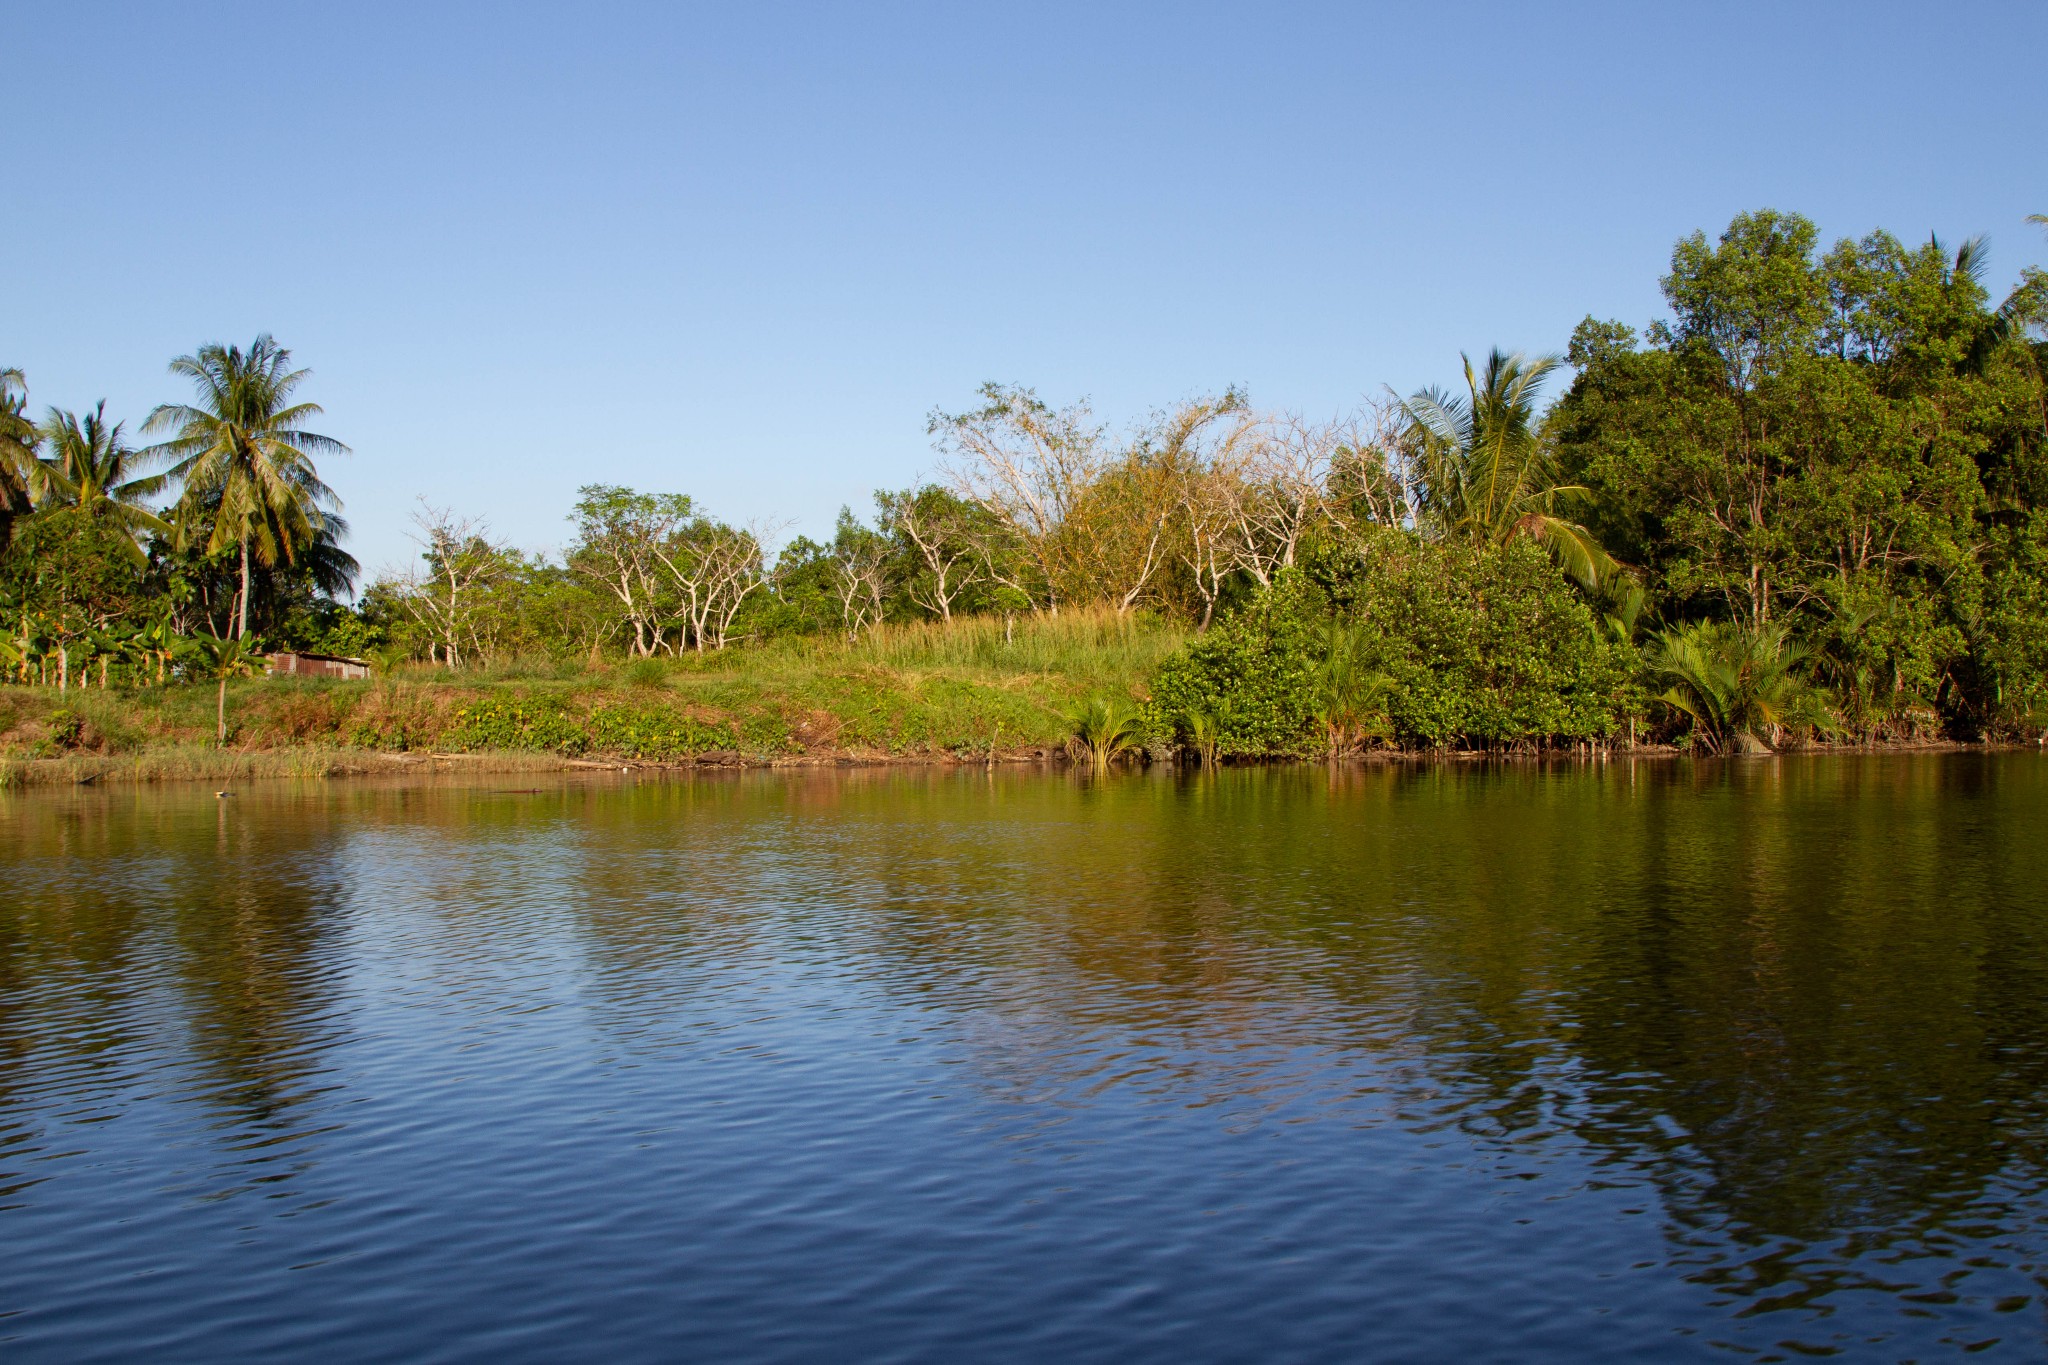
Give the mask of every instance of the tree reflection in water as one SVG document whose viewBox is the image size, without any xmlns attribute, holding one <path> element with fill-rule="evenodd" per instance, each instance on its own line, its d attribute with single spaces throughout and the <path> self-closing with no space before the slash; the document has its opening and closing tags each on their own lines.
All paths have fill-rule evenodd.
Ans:
<svg viewBox="0 0 2048 1365">
<path fill-rule="evenodd" d="M 1631 1199 L 1663 1222 L 1670 1264 L 1734 1316 L 1788 1307 L 1824 1317 L 1848 1290 L 1877 1291 L 1911 1314 L 1973 1297 L 2011 1308 L 2035 1291 L 2048 1065 L 2048 787 L 2037 759 L 2016 755 L 1447 767 L 1302 768 L 1096 777 L 996 770 L 801 771 L 668 781 L 565 782 L 522 793 L 481 785 L 277 787 L 219 801 L 161 791 L 3 795 L 10 893 L 0 928 L 0 1203 L 32 1197 L 56 1143 L 172 1091 L 208 1116 L 207 1168 L 174 1177 L 187 1194 L 222 1196 L 291 1181 L 340 1139 L 359 1073 L 430 1021 L 458 1020 L 464 1048 L 515 1039 L 520 1018 L 557 1017 L 587 1102 L 603 1102 L 619 1075 L 686 1087 L 680 1059 L 835 1043 L 855 1085 L 867 1060 L 932 1047 L 972 1096 L 979 1125 L 1020 1152 L 1058 1148 L 1066 1121 L 1113 1100 L 1241 1130 L 1316 1122 L 1451 1138 L 1503 1179 L 1565 1178 Z"/>
</svg>

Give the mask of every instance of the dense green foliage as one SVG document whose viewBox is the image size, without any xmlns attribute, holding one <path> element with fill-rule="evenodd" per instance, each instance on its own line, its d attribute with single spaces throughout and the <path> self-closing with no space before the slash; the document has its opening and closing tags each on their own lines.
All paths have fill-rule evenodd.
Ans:
<svg viewBox="0 0 2048 1365">
<path fill-rule="evenodd" d="M 1154 685 L 1154 711 L 1160 731 L 1191 745 L 1197 716 L 1212 718 L 1223 754 L 1297 753 L 1378 738 L 1421 748 L 1547 746 L 1608 739 L 1631 715 L 1634 651 L 1612 640 L 1537 542 L 1524 537 L 1496 543 L 1429 539 L 1382 528 L 1343 545 L 1321 548 L 1259 600 L 1195 641 L 1162 669 Z"/>
<path fill-rule="evenodd" d="M 1759 628 L 1776 622 L 1831 651 L 1837 699 L 1855 729 L 1881 735 L 1994 732 L 2039 725 L 2041 567 L 2048 528 L 2048 427 L 2044 427 L 2043 346 L 2024 334 L 2048 295 L 2039 271 L 1995 309 L 1980 282 L 1984 250 L 1974 241 L 1953 252 L 1932 241 L 1911 249 L 1881 231 L 1818 254 L 1814 226 L 1797 216 L 1762 213 L 1739 217 L 1716 244 L 1697 234 L 1678 245 L 1664 289 L 1674 314 L 1639 342 L 1630 328 L 1587 320 L 1573 338 L 1570 355 L 1580 374 L 1547 420 L 1562 469 L 1591 491 L 1589 523 L 1610 552 L 1633 567 L 1666 620 L 1708 617 Z"/>
<path fill-rule="evenodd" d="M 1189 747 L 1206 747 L 1223 756 L 1279 754 L 1307 751 L 1315 716 L 1318 625 L 1327 610 L 1299 574 L 1287 573 L 1270 590 L 1190 643 L 1160 668 L 1151 685 L 1154 726 L 1168 741 Z"/>
<path fill-rule="evenodd" d="M 2034 269 L 1995 307 L 1983 287 L 1984 244 L 1905 246 L 1882 231 L 1820 252 L 1811 222 L 1766 211 L 1738 217 L 1716 243 L 1698 233 L 1678 244 L 1663 288 L 1673 316 L 1645 329 L 1587 319 L 1571 339 L 1572 387 L 1536 424 L 1530 390 L 1552 362 L 1499 355 L 1466 371 L 1470 397 L 1425 390 L 1404 405 L 1411 422 L 1391 460 L 1411 513 L 1399 523 L 1325 523 L 1300 587 L 1278 586 L 1162 670 L 1153 705 L 1161 731 L 1191 748 L 1212 729 L 1224 754 L 1334 750 L 1379 740 L 1425 747 L 1545 747 L 1650 731 L 1718 753 L 1820 739 L 1901 740 L 2035 735 L 2048 723 L 2048 348 L 2027 333 L 2048 318 L 2048 276 Z M 1568 593 L 1534 550 L 1540 546 L 1579 588 Z"/>
</svg>

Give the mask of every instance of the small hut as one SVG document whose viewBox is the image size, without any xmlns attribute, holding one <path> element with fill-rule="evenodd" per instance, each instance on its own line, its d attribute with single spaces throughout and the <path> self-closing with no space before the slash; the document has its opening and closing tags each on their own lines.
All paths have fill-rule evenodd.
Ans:
<svg viewBox="0 0 2048 1365">
<path fill-rule="evenodd" d="M 371 675 L 368 661 L 350 657 L 286 651 L 268 655 L 266 670 L 267 674 L 350 679 L 366 679 Z"/>
</svg>

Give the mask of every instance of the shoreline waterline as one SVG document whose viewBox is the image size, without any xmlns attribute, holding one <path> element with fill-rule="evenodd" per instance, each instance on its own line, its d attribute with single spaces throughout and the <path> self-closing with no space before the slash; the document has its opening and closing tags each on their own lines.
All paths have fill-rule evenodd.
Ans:
<svg viewBox="0 0 2048 1365">
<path fill-rule="evenodd" d="M 131 754 L 0 760 L 0 790 L 235 781 L 343 781 L 361 779 L 441 778 L 454 775 L 585 774 L 695 775 L 708 773 L 853 769 L 1039 769 L 1049 773 L 1093 770 L 1058 749 L 1042 746 L 993 754 L 833 752 L 768 755 L 722 752 L 669 760 L 569 756 L 521 751 L 399 753 L 307 746 L 244 751 L 175 749 Z M 1639 745 L 1632 748 L 1577 747 L 1546 750 L 1375 750 L 1329 756 L 1287 756 L 1228 759 L 1217 766 L 1232 769 L 1531 766 L 1597 766 L 1634 761 L 1748 764 L 1780 759 L 1855 758 L 1889 755 L 2010 754 L 2044 751 L 2042 743 L 1941 741 L 1863 745 L 1809 746 L 1755 754 L 1703 755 L 1670 745 Z M 1200 772 L 1201 766 L 1168 759 L 1114 764 L 1111 773 L 1149 771 Z"/>
</svg>

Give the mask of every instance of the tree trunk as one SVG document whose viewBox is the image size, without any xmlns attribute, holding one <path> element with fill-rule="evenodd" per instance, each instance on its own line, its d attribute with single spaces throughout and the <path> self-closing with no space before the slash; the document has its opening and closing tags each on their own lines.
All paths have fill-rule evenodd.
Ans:
<svg viewBox="0 0 2048 1365">
<path fill-rule="evenodd" d="M 226 736 L 225 713 L 225 698 L 227 687 L 227 675 L 223 673 L 219 681 L 217 700 L 217 747 L 224 747 Z"/>
<path fill-rule="evenodd" d="M 59 652 L 59 688 L 60 692 L 68 690 L 68 645 L 60 645 Z"/>
<path fill-rule="evenodd" d="M 240 548 L 240 587 L 236 639 L 241 639 L 246 637 L 250 588 L 250 570 L 248 538 L 246 533 L 242 536 Z"/>
</svg>

